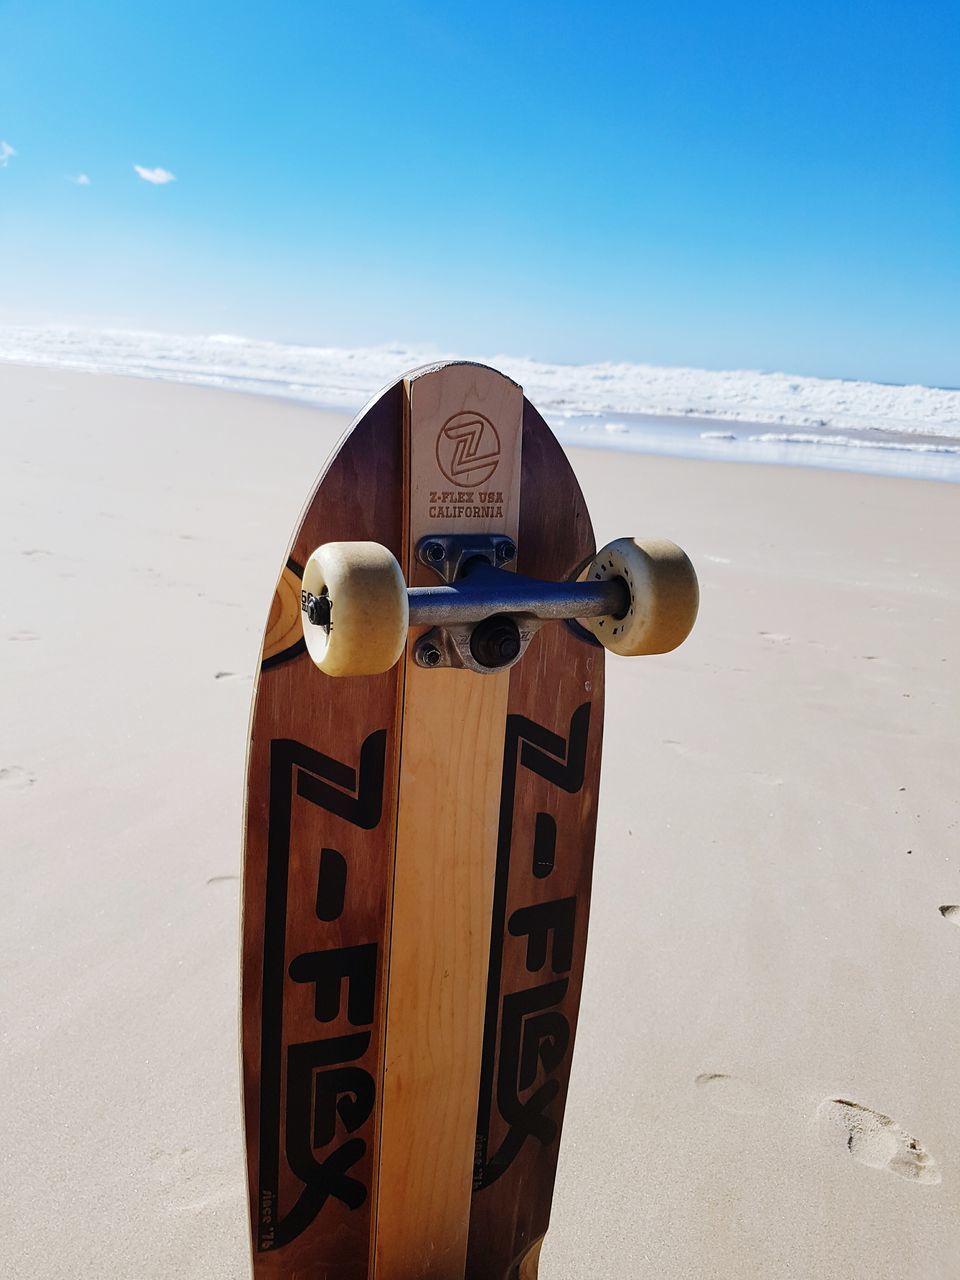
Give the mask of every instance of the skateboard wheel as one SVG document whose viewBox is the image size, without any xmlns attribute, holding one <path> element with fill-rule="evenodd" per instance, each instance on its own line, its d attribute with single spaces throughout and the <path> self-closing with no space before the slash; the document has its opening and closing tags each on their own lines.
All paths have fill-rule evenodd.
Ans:
<svg viewBox="0 0 960 1280">
<path fill-rule="evenodd" d="M 620 577 L 629 590 L 629 606 L 621 617 L 610 615 L 583 619 L 582 624 L 595 635 L 608 650 L 626 657 L 670 652 L 681 644 L 691 631 L 698 612 L 699 590 L 695 570 L 685 553 L 672 542 L 665 539 L 645 539 L 621 538 L 610 543 L 597 554 L 583 576 L 586 581 Z"/>
<path fill-rule="evenodd" d="M 388 549 L 376 542 L 329 542 L 316 549 L 308 559 L 303 575 L 302 614 L 304 638 L 311 658 L 320 670 L 331 676 L 370 675 L 385 672 L 397 662 L 405 647 L 409 622 L 407 587 L 398 562 Z"/>
</svg>

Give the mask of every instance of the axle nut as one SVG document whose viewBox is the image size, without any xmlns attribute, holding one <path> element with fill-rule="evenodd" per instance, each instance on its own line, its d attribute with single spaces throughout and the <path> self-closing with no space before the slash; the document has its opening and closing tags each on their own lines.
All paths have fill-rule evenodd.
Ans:
<svg viewBox="0 0 960 1280">
<path fill-rule="evenodd" d="M 313 626 L 322 627 L 329 631 L 331 624 L 331 616 L 332 608 L 330 599 L 328 595 L 316 595 L 310 594 L 307 599 L 305 612 L 308 620 Z"/>
</svg>

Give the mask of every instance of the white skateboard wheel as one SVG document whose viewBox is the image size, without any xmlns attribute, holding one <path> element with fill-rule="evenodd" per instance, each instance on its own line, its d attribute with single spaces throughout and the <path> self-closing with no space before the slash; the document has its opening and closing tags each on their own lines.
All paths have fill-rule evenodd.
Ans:
<svg viewBox="0 0 960 1280">
<path fill-rule="evenodd" d="M 372 541 L 326 543 L 316 549 L 308 559 L 303 575 L 302 618 L 304 637 L 310 657 L 319 669 L 330 676 L 371 675 L 385 672 L 397 662 L 405 647 L 409 623 L 407 587 L 397 560 L 388 549 Z"/>
<path fill-rule="evenodd" d="M 621 538 L 610 543 L 597 554 L 582 577 L 587 581 L 621 577 L 629 590 L 628 610 L 620 617 L 610 615 L 583 619 L 582 624 L 594 634 L 609 651 L 625 656 L 634 656 L 665 653 L 674 649 L 686 639 L 696 619 L 699 603 L 699 589 L 695 570 L 685 553 L 670 540 Z"/>
</svg>

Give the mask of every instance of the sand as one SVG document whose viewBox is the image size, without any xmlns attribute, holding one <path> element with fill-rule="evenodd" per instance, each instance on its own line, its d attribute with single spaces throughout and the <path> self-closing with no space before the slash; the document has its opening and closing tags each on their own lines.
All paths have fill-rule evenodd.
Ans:
<svg viewBox="0 0 960 1280">
<path fill-rule="evenodd" d="M 703 607 L 695 635 L 673 656 L 608 662 L 608 720 L 590 952 L 553 1220 L 541 1267 L 541 1279 L 952 1280 L 960 1273 L 959 912 L 960 850 L 957 768 L 960 490 L 950 484 L 577 451 L 574 457 L 602 541 L 627 532 L 669 535 L 688 549 L 701 575 Z M 0 908 L 3 990 L 0 1182 L 4 1270 L 21 1278 L 244 1278 L 248 1274 L 237 1052 L 238 871 L 245 732 L 254 662 L 278 564 L 298 507 L 345 419 L 288 403 L 155 382 L 7 366 L 0 368 L 0 654 L 0 848 L 5 876 Z"/>
</svg>

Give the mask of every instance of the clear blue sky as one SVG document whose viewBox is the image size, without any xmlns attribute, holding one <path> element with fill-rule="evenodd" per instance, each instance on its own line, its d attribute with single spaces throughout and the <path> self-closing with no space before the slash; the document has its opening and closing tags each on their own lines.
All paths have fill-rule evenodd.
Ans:
<svg viewBox="0 0 960 1280">
<path fill-rule="evenodd" d="M 0 322 L 108 324 L 350 345 L 422 341 L 472 354 L 516 353 L 563 361 L 620 359 L 960 385 L 960 11 L 957 0 L 787 0 L 427 3 L 175 0 L 0 0 L 0 136 L 17 154 L 0 159 Z M 141 180 L 133 165 L 175 173 L 166 185 Z"/>
</svg>

